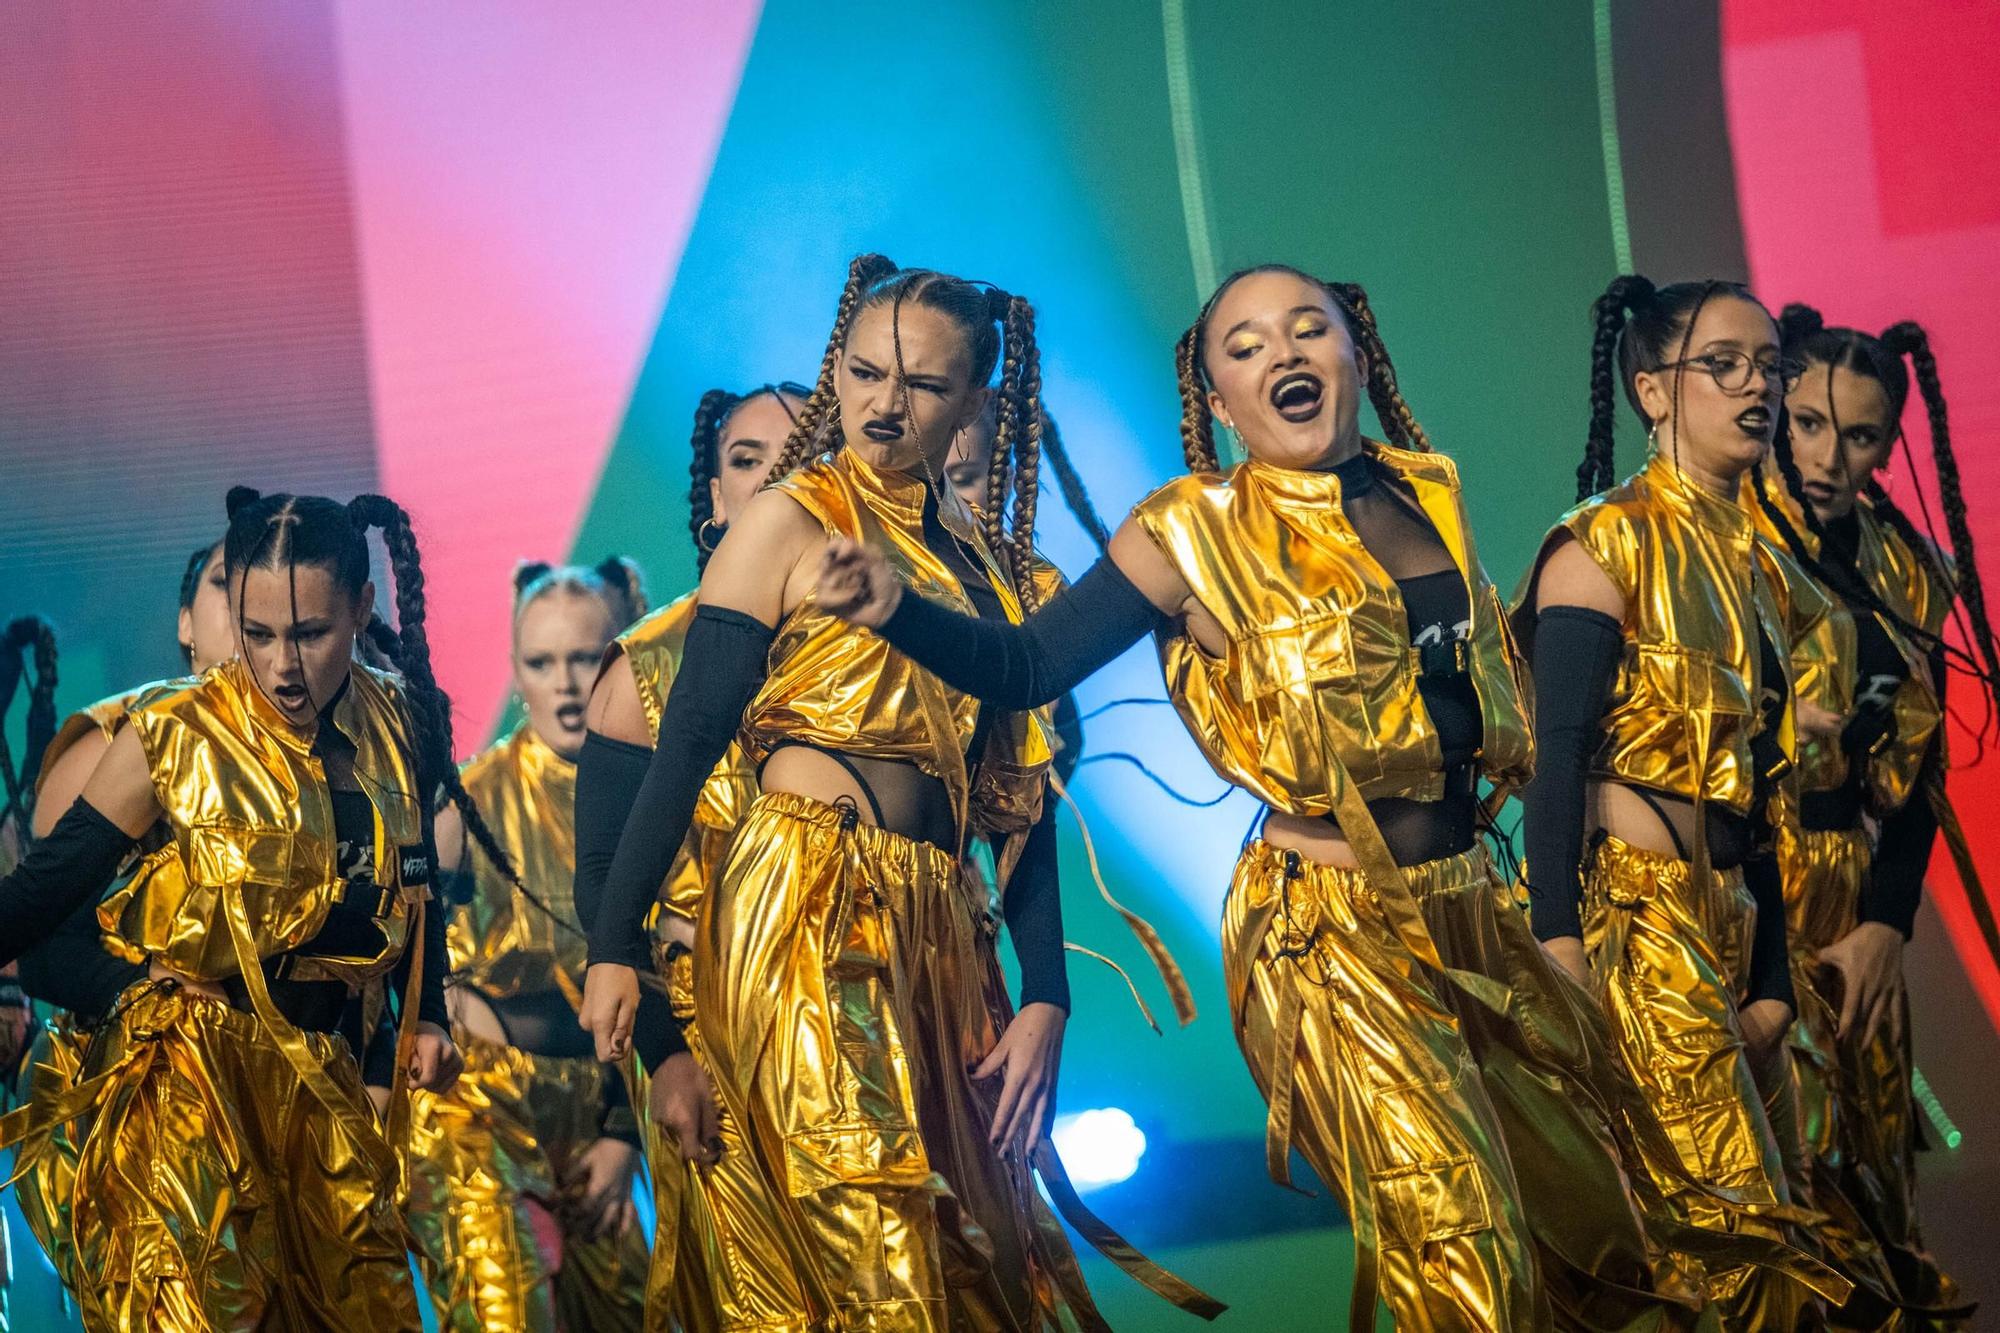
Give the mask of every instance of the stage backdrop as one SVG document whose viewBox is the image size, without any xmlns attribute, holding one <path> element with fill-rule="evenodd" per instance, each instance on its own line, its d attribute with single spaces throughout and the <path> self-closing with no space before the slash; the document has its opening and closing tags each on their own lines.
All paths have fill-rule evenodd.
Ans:
<svg viewBox="0 0 2000 1333">
<path fill-rule="evenodd" d="M 1590 300 L 1622 265 L 1660 277 L 1750 277 L 1770 303 L 1809 298 L 1840 322 L 1924 321 L 1935 334 L 1976 525 L 2000 542 L 2000 367 L 1977 319 L 2000 299 L 1998 17 L 1989 5 L 1593 3 L 1326 7 L 1276 15 L 1198 1 L 990 0 L 955 5 L 732 0 L 576 5 L 301 1 L 281 6 L 14 6 L 0 19 L 0 461 L 0 615 L 42 612 L 62 631 L 64 708 L 175 669 L 171 598 L 186 553 L 220 534 L 225 487 L 389 493 L 413 512 L 423 541 L 439 675 L 456 699 L 461 750 L 483 743 L 506 717 L 509 574 L 516 559 L 634 555 L 661 601 L 691 586 L 686 434 L 701 391 L 814 375 L 847 259 L 865 249 L 999 283 L 1036 302 L 1048 402 L 1107 521 L 1181 468 L 1170 348 L 1219 274 L 1269 258 L 1367 286 L 1409 398 L 1437 445 L 1459 459 L 1485 564 L 1507 590 L 1572 492 L 1583 440 Z M 1064 1108 L 1122 1107 L 1152 1142 L 1135 1178 L 1098 1196 L 1116 1222 L 1175 1251 L 1192 1275 L 1254 1312 L 1271 1262 L 1294 1263 L 1293 1299 L 1336 1298 L 1345 1240 L 1248 1244 L 1242 1238 L 1339 1223 L 1330 1204 L 1284 1197 L 1260 1178 L 1262 1106 L 1234 1048 L 1216 952 L 1220 896 L 1254 809 L 1241 795 L 1190 808 L 1137 768 L 1203 803 L 1222 791 L 1165 708 L 1132 703 L 1091 719 L 1078 792 L 1111 887 L 1157 922 L 1194 981 L 1200 1021 L 1156 1039 L 1140 1023 L 1115 976 L 1077 961 Z M 1940 882 L 1913 955 L 1923 1066 L 1968 1139 L 1932 1161 L 1940 1195 L 1972 1235 L 1991 1224 L 1997 1113 L 1983 1093 L 2000 993 L 1957 885 Z M 1138 965 L 1071 835 L 1065 857 L 1070 937 Z M 1139 648 L 1083 689 L 1084 707 L 1162 693 L 1152 650 Z M 1043 546 L 1074 575 L 1095 553 L 1052 492 L 1041 505 Z M 1953 775 L 1963 809 L 1992 803 L 1992 764 Z M 34 1247 L 16 1239 L 22 1301 L 48 1299 Z M 1113 1308 L 1147 1326 L 1165 1318 L 1113 1286 Z M 1898 498 L 1931 480 L 1898 467 Z"/>
</svg>

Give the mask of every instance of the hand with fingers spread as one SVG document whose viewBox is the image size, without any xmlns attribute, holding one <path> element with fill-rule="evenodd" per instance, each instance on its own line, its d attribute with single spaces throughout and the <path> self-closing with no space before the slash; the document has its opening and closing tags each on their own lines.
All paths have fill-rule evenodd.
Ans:
<svg viewBox="0 0 2000 1333">
<path fill-rule="evenodd" d="M 1883 1025 L 1899 1011 L 1905 983 L 1901 961 L 1903 937 L 1895 927 L 1879 922 L 1864 922 L 1818 954 L 1820 969 L 1836 976 L 1839 1005 L 1837 1035 L 1843 1042 L 1857 1039 L 1862 1046 L 1872 1044 Z"/>
<path fill-rule="evenodd" d="M 654 1122 L 673 1137 L 683 1159 L 701 1166 L 713 1166 L 723 1155 L 719 1127 L 719 1112 L 709 1078 L 689 1052 L 675 1052 L 652 1074 L 647 1107 Z"/>
<path fill-rule="evenodd" d="M 447 1031 L 435 1022 L 419 1021 L 416 1028 L 410 1065 L 407 1072 L 411 1088 L 437 1093 L 447 1092 L 454 1085 L 463 1069 L 463 1059 Z"/>
<path fill-rule="evenodd" d="M 1004 1156 L 1017 1154 L 1024 1161 L 1035 1152 L 1053 1115 L 1062 1044 L 1067 1015 L 1061 1007 L 1044 1002 L 1027 1003 L 1011 1021 L 988 1056 L 971 1072 L 974 1080 L 1002 1079 L 988 1142 L 1001 1149 Z"/>
<path fill-rule="evenodd" d="M 637 1222 L 637 1213 L 632 1186 L 640 1158 L 638 1149 L 618 1138 L 600 1137 L 571 1163 L 563 1184 L 583 1233 L 594 1240 L 621 1234 Z"/>
<path fill-rule="evenodd" d="M 639 1006 L 640 984 L 636 970 L 629 966 L 613 963 L 593 963 L 587 969 L 583 1002 L 578 1015 L 579 1026 L 594 1036 L 597 1060 L 606 1063 L 622 1062 L 630 1051 L 633 1028 Z"/>
<path fill-rule="evenodd" d="M 874 548 L 840 535 L 830 538 L 821 559 L 817 596 L 820 607 L 854 624 L 873 629 L 882 626 L 896 610 L 905 589 L 885 557 Z"/>
</svg>

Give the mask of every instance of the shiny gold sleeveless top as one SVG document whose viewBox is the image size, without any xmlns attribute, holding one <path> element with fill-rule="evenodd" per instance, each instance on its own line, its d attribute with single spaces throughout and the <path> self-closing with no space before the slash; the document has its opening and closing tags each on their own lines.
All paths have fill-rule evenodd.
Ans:
<svg viewBox="0 0 2000 1333">
<path fill-rule="evenodd" d="M 522 895 L 467 837 L 466 855 L 473 879 L 470 901 L 455 905 L 446 921 L 451 966 L 466 982 L 486 995 L 503 997 L 562 988 L 557 973 L 581 989 L 587 949 L 573 903 L 575 764 L 552 751 L 524 720 L 513 733 L 465 763 L 460 770 L 464 786 L 526 886 L 544 906 L 561 918 L 562 924 Z"/>
<path fill-rule="evenodd" d="M 232 659 L 199 676 L 149 687 L 126 712 L 142 746 L 171 839 L 99 907 L 108 945 L 135 961 L 152 958 L 193 979 L 214 980 L 240 972 L 230 917 L 237 916 L 253 954 L 261 958 L 296 949 L 316 936 L 346 887 L 336 872 L 336 835 L 330 790 L 309 738 L 292 728 L 258 690 L 241 660 Z M 302 980 L 334 978 L 358 984 L 386 971 L 403 950 L 410 911 L 405 894 L 428 892 L 426 883 L 404 884 L 404 862 L 422 850 L 422 817 L 409 720 L 395 678 L 357 663 L 350 668 L 350 683 L 326 719 L 355 745 L 354 777 L 375 808 L 375 875 L 385 891 L 379 925 L 387 942 L 377 957 L 300 957 L 292 976 Z"/>
<path fill-rule="evenodd" d="M 124 723 L 127 709 L 149 686 L 100 699 L 65 718 L 43 755 L 36 788 L 38 793 L 49 772 L 61 756 L 86 736 L 95 732 L 108 743 Z"/>
<path fill-rule="evenodd" d="M 769 652 L 767 680 L 745 713 L 740 740 L 751 763 L 760 765 L 781 742 L 798 742 L 868 758 L 907 762 L 946 785 L 961 834 L 1024 832 L 1038 816 L 1052 751 L 1047 711 L 997 717 L 978 767 L 978 790 L 971 789 L 965 754 L 977 722 L 979 703 L 952 689 L 872 634 L 823 611 L 812 591 L 782 622 Z M 881 551 L 911 591 L 969 616 L 978 614 L 953 571 L 924 545 L 922 519 L 925 484 L 921 478 L 872 468 L 851 450 L 841 449 L 772 484 L 812 514 L 828 533 L 852 537 Z M 949 487 L 940 487 L 940 520 L 984 568 L 1008 619 L 1019 622 L 1022 609 L 963 505 Z"/>
<path fill-rule="evenodd" d="M 1847 716 L 1854 708 L 1854 665 L 1858 652 L 1854 619 L 1846 605 L 1793 561 L 1793 565 L 1826 602 L 1827 612 L 1810 630 L 1793 641 L 1787 654 L 1794 699 L 1811 703 L 1836 715 Z M 1850 761 L 1839 740 L 1801 733 L 1796 738 L 1795 764 L 1789 780 L 1795 790 L 1808 793 L 1838 789 L 1846 780 Z M 1774 520 L 1756 499 L 1752 482 L 1746 477 L 1743 503 L 1758 531 L 1773 548 L 1789 555 L 1790 548 Z M 1784 510 L 1796 535 L 1811 548 L 1815 541 L 1773 470 L 1766 475 L 1766 491 Z"/>
<path fill-rule="evenodd" d="M 1395 797 L 1432 801 L 1442 796 L 1445 778 L 1440 740 L 1419 695 L 1420 668 L 1399 589 L 1347 522 L 1335 473 L 1289 470 L 1250 460 L 1224 473 L 1178 477 L 1140 503 L 1133 516 L 1183 578 L 1199 603 L 1219 622 L 1228 642 L 1222 658 L 1212 658 L 1185 632 L 1160 647 L 1170 696 L 1209 761 L 1220 775 L 1287 815 L 1320 816 L 1335 811 L 1333 756 L 1368 800 Z M 1478 563 L 1455 468 L 1443 455 L 1404 451 L 1370 441 L 1364 447 L 1392 470 L 1418 501 L 1466 579 L 1472 626 L 1467 665 L 1482 708 L 1481 768 L 1498 783 L 1525 783 L 1532 770 L 1532 728 L 1527 697 L 1497 592 Z"/>
<path fill-rule="evenodd" d="M 1872 756 L 1865 776 L 1871 809 L 1879 816 L 1894 812 L 1911 798 L 1928 749 L 1942 722 L 1942 708 L 1926 652 L 1910 637 L 1893 626 L 1884 625 L 1911 668 L 1890 704 L 1895 724 L 1893 738 Z M 1864 499 L 1856 503 L 1859 517 L 1858 570 L 1871 589 L 1897 617 L 1930 633 L 1942 634 L 1956 591 L 1941 581 L 1902 535 L 1875 515 Z M 1937 560 L 1949 578 L 1950 569 L 1941 556 Z"/>
<path fill-rule="evenodd" d="M 756 773 L 734 742 L 700 791 L 689 837 L 676 856 L 659 900 L 674 913 L 692 919 L 704 892 L 713 881 L 729 838 L 757 795 Z M 642 618 L 615 639 L 606 655 L 623 654 L 629 663 L 652 738 L 657 739 L 665 704 L 681 662 L 686 638 L 699 603 L 692 592 Z"/>
<path fill-rule="evenodd" d="M 1755 775 L 1749 742 L 1761 724 L 1758 705 L 1764 685 L 1757 636 L 1760 624 L 1781 659 L 1815 631 L 1830 607 L 1792 559 L 1761 536 L 1747 508 L 1715 496 L 1681 474 L 1669 459 L 1656 454 L 1641 471 L 1617 487 L 1583 502 L 1560 520 L 1556 531 L 1566 531 L 1598 564 L 1625 600 L 1625 652 L 1613 681 L 1593 773 L 1665 793 L 1715 802 L 1741 814 L 1750 811 Z M 1787 757 L 1793 756 L 1789 690 L 1780 740 Z M 1516 613 L 1532 617 L 1533 572 Z"/>
</svg>

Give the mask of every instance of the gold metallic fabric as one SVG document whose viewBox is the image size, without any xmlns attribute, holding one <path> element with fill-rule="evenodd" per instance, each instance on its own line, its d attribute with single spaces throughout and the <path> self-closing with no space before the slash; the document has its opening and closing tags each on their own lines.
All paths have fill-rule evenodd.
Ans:
<svg viewBox="0 0 2000 1333">
<path fill-rule="evenodd" d="M 336 870 L 332 804 L 324 773 L 307 737 L 291 728 L 257 688 L 240 659 L 231 659 L 200 677 L 164 683 L 146 690 L 127 712 L 145 753 L 173 841 L 150 858 L 128 884 L 108 897 L 99 912 L 109 946 L 138 962 L 149 957 L 195 980 L 215 980 L 240 972 L 238 949 L 226 916 L 229 903 L 240 904 L 257 958 L 294 950 L 316 936 L 345 887 Z M 376 811 L 375 860 L 387 910 L 377 919 L 387 944 L 373 958 L 302 958 L 291 975 L 302 980 L 332 978 L 358 986 L 387 971 L 402 951 L 413 912 L 401 878 L 403 851 L 421 845 L 421 798 L 413 766 L 410 724 L 393 677 L 356 663 L 331 720 L 355 745 L 354 776 Z"/>
<path fill-rule="evenodd" d="M 1535 1330 L 1550 1328 L 1552 1313 L 1497 1117 L 1451 1009 L 1409 951 L 1360 871 L 1319 865 L 1257 840 L 1239 858 L 1223 916 L 1225 980 L 1239 1046 L 1268 1103 L 1267 1154 L 1274 1178 L 1289 1185 L 1285 1158 L 1295 1146 L 1342 1201 L 1353 1223 L 1357 1262 L 1349 1326 L 1372 1329 L 1378 1293 L 1399 1330 Z"/>
<path fill-rule="evenodd" d="M 125 720 L 125 712 L 147 687 L 140 690 L 129 691 L 97 701 L 66 717 L 43 754 L 35 788 L 38 794 L 48 774 L 60 756 L 85 736 L 96 733 L 108 743 Z"/>
<path fill-rule="evenodd" d="M 642 1327 L 648 1260 L 645 1238 L 637 1228 L 601 1240 L 584 1235 L 563 1180 L 580 1154 L 597 1140 L 605 1078 L 620 1075 L 592 1059 L 560 1059 L 485 1042 L 462 1031 L 453 1034 L 466 1062 L 456 1086 L 445 1094 L 414 1092 L 407 1158 L 411 1191 L 407 1215 L 440 1328 L 456 1333 L 500 1329 L 547 1333 L 561 1329 L 638 1330 Z"/>
<path fill-rule="evenodd" d="M 1871 757 L 1867 775 L 1871 808 L 1879 815 L 1893 812 L 1915 796 L 1924 756 L 1942 721 L 1942 710 L 1926 654 L 1904 632 L 1885 624 L 1912 668 L 1891 703 L 1895 726 L 1892 740 Z M 1856 563 L 1869 586 L 1895 615 L 1934 634 L 1942 633 L 1956 590 L 1941 584 L 1903 537 L 1862 501 L 1857 503 L 1861 531 Z"/>
<path fill-rule="evenodd" d="M 740 742 L 751 763 L 760 764 L 780 742 L 797 742 L 869 758 L 906 762 L 946 784 L 961 831 L 1021 840 L 1039 815 L 1054 733 L 1046 711 L 1009 715 L 1009 725 L 991 727 L 987 751 L 978 764 L 979 790 L 972 791 L 965 756 L 981 706 L 976 699 L 950 689 L 876 636 L 822 610 L 813 591 L 781 623 L 769 652 L 767 680 L 746 710 Z M 872 468 L 853 451 L 844 449 L 801 468 L 772 486 L 805 508 L 829 532 L 862 541 L 882 552 L 909 590 L 968 616 L 977 612 L 951 568 L 923 544 L 922 513 L 926 484 L 922 478 Z M 1022 608 L 954 491 L 938 488 L 942 524 L 979 559 L 1008 618 L 1019 621 Z"/>
<path fill-rule="evenodd" d="M 729 841 L 757 791 L 755 771 L 734 742 L 701 791 L 687 841 L 677 856 L 660 897 L 667 909 L 692 920 L 727 851 Z M 606 655 L 622 653 L 628 661 L 652 735 L 656 738 L 666 702 L 682 659 L 686 636 L 699 603 L 692 592 L 647 615 L 616 638 Z"/>
<path fill-rule="evenodd" d="M 48 1258 L 64 1288 L 73 1293 L 77 1290 L 76 1256 L 70 1226 L 81 1134 L 80 1125 L 57 1125 L 46 1144 L 15 1183 L 15 1197 L 28 1228 Z M 76 1032 L 69 1015 L 58 1013 L 44 1022 L 29 1053 L 22 1079 L 22 1102 L 30 1108 L 50 1108 L 74 1085 L 87 1048 L 88 1034 Z"/>
<path fill-rule="evenodd" d="M 348 1129 L 373 1124 L 354 1059 L 340 1037 L 299 1033 L 343 1105 L 339 1116 L 301 1082 L 291 1060 L 257 1018 L 171 985 L 151 984 L 134 990 L 97 1037 L 85 1075 L 104 1078 L 103 1095 L 79 1157 L 72 1220 L 78 1272 L 91 1275 L 77 1290 L 85 1327 L 95 1333 L 193 1333 L 197 1330 L 347 1330 L 369 1333 L 416 1328 L 418 1315 L 396 1203 L 397 1179 Z"/>
<path fill-rule="evenodd" d="M 509 735 L 460 767 L 463 784 L 522 880 L 554 917 L 527 899 L 467 838 L 467 856 L 474 881 L 469 901 L 453 906 L 446 925 L 451 965 L 461 980 L 487 995 L 507 996 L 572 987 L 581 990 L 587 944 L 578 927 L 572 894 L 575 869 L 575 764 L 551 750 L 525 721 Z"/>
<path fill-rule="evenodd" d="M 1713 495 L 1681 474 L 1668 458 L 1655 454 L 1639 474 L 1570 511 L 1558 524 L 1601 568 L 1625 601 L 1625 655 L 1617 669 L 1603 725 L 1604 740 L 1591 765 L 1598 775 L 1746 813 L 1750 809 L 1754 774 L 1749 741 L 1759 725 L 1757 704 L 1762 687 L 1757 632 L 1760 623 L 1782 658 L 1826 608 L 1792 571 L 1791 562 L 1758 533 L 1746 507 Z M 1517 609 L 1531 624 L 1534 572 L 1530 573 Z"/>
<path fill-rule="evenodd" d="M 1685 1219 L 1704 1229 L 1799 1242 L 1805 1238 L 1786 1232 L 1782 1218 L 1790 1215 L 1784 1162 L 1749 1061 L 1734 997 L 1754 931 L 1755 907 L 1739 870 L 1712 871 L 1698 883 L 1688 862 L 1626 844 L 1609 835 L 1600 837 L 1585 865 L 1584 942 L 1621 1057 L 1666 1130 L 1674 1159 L 1647 1158 L 1654 1181 Z M 1814 1292 L 1793 1276 L 1763 1267 L 1711 1265 L 1705 1279 L 1730 1328 L 1785 1327 L 1815 1300 Z M 1819 1283 L 1838 1300 L 1846 1296 L 1846 1282 Z"/>
<path fill-rule="evenodd" d="M 1252 460 L 1221 474 L 1179 477 L 1140 503 L 1133 515 L 1223 629 L 1229 643 L 1222 659 L 1211 658 L 1185 634 L 1163 642 L 1162 657 L 1170 694 L 1194 738 L 1217 773 L 1274 809 L 1294 815 L 1323 815 L 1334 811 L 1335 758 L 1368 800 L 1391 797 L 1433 800 L 1442 795 L 1444 775 L 1439 739 L 1418 694 L 1419 666 L 1397 585 L 1370 555 L 1343 514 L 1338 475 L 1279 468 Z M 1498 782 L 1525 782 L 1532 763 L 1532 727 L 1519 667 L 1497 593 L 1478 563 L 1455 468 L 1444 455 L 1403 451 L 1370 441 L 1365 447 L 1414 494 L 1465 576 L 1472 621 L 1469 669 L 1483 709 L 1483 772 Z"/>
<path fill-rule="evenodd" d="M 700 920 L 694 998 L 720 1100 L 774 1191 L 778 1234 L 749 1240 L 780 1245 L 797 1283 L 790 1309 L 770 1311 L 768 1327 L 892 1330 L 1015 1330 L 1102 1325 L 1059 1224 L 1040 1199 L 1026 1165 L 1003 1163 L 986 1139 L 997 1089 L 973 1085 L 966 1071 L 990 1047 L 1007 1015 L 990 920 L 952 853 L 856 822 L 848 813 L 792 793 L 764 793 L 753 806 Z M 739 1237 L 720 1234 L 725 1259 Z"/>
</svg>

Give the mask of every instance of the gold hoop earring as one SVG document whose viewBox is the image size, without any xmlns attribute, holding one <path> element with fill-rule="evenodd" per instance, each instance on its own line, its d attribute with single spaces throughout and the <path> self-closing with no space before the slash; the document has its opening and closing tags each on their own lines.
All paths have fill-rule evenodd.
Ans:
<svg viewBox="0 0 2000 1333">
<path fill-rule="evenodd" d="M 711 532 L 720 533 L 724 528 L 711 517 L 704 520 L 697 531 L 696 540 L 698 547 L 704 551 L 712 554 L 719 547 L 720 536 L 710 539 Z"/>
<path fill-rule="evenodd" d="M 1647 437 L 1647 444 L 1650 452 L 1657 452 L 1657 437 L 1660 424 L 1656 421 L 1651 421 Z"/>
</svg>

